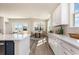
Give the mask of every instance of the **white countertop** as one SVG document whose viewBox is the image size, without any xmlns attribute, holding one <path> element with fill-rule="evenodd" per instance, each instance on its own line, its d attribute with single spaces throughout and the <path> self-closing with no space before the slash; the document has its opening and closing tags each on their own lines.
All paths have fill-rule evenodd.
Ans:
<svg viewBox="0 0 79 59">
<path fill-rule="evenodd" d="M 26 35 L 28 34 L 6 34 L 4 35 L 0 34 L 0 40 L 22 40 L 30 38 L 30 34 Z"/>
<path fill-rule="evenodd" d="M 59 38 L 59 39 L 64 41 L 70 44 L 72 44 L 72 45 L 77 47 L 78 49 L 79 47 L 79 39 L 75 39 L 65 35 L 61 35 L 52 33 L 50 34 L 53 35 Z"/>
</svg>

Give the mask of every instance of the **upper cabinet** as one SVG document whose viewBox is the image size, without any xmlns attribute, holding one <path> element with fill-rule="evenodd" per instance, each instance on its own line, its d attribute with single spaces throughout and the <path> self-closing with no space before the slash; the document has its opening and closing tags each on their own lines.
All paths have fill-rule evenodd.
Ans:
<svg viewBox="0 0 79 59">
<path fill-rule="evenodd" d="M 67 3 L 63 3 L 58 6 L 57 7 L 53 13 L 53 17 L 52 18 L 53 22 L 53 26 L 62 25 L 67 25 L 68 23 L 68 4 Z"/>
</svg>

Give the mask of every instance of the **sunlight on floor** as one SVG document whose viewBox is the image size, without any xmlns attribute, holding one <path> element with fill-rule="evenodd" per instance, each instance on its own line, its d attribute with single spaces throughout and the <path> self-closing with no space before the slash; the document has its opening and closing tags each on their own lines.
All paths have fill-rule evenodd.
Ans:
<svg viewBox="0 0 79 59">
<path fill-rule="evenodd" d="M 47 43 L 46 38 L 39 40 L 37 44 L 37 46 L 39 46 L 45 43 L 46 41 Z"/>
</svg>

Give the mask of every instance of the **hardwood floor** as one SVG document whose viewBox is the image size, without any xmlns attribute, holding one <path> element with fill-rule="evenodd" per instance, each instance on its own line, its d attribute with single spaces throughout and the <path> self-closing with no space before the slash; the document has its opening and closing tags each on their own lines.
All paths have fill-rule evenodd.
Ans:
<svg viewBox="0 0 79 59">
<path fill-rule="evenodd" d="M 54 53 L 49 46 L 46 39 L 44 38 L 42 38 L 38 40 L 31 40 L 32 42 L 31 41 L 32 45 L 30 48 L 31 48 L 30 51 L 31 49 L 30 54 L 31 55 L 54 55 Z"/>
</svg>

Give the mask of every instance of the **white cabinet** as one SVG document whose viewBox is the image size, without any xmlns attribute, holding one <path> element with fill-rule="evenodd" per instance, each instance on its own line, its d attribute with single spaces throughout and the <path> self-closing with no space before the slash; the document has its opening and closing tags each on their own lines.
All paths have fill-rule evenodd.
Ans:
<svg viewBox="0 0 79 59">
<path fill-rule="evenodd" d="M 67 25 L 68 23 L 68 4 L 67 3 L 63 3 L 61 4 L 57 7 L 53 13 L 53 19 L 52 17 L 53 22 L 53 26 L 62 25 Z"/>
<path fill-rule="evenodd" d="M 61 46 L 60 42 L 61 43 L 60 39 L 55 36 L 54 36 L 51 34 L 49 34 L 48 39 L 49 44 L 52 49 L 56 55 L 70 55 L 72 54 L 68 51 L 62 46 Z"/>
<path fill-rule="evenodd" d="M 57 41 L 54 41 L 53 46 L 53 50 L 56 55 L 61 55 L 60 45 L 59 45 Z"/>
<path fill-rule="evenodd" d="M 64 49 L 65 45 L 64 47 L 60 45 L 62 44 L 59 43 L 61 43 L 60 39 L 56 37 L 55 40 L 56 40 L 54 46 L 52 46 L 56 48 L 54 49 L 53 50 L 56 55 L 71 55 L 71 54 L 65 47 Z"/>
<path fill-rule="evenodd" d="M 55 10 L 53 13 L 53 26 L 58 25 L 60 24 L 61 14 L 61 6 L 59 5 Z"/>
<path fill-rule="evenodd" d="M 62 46 L 60 44 L 60 50 L 61 48 L 60 53 L 60 55 L 73 55 L 71 53 Z"/>
<path fill-rule="evenodd" d="M 30 37 L 28 36 L 27 38 L 23 40 L 19 40 L 15 41 L 15 54 L 18 55 L 29 55 L 30 51 Z"/>
<path fill-rule="evenodd" d="M 61 40 L 60 45 L 63 47 L 67 50 L 73 55 L 79 54 L 79 49 L 74 46 L 63 41 L 62 42 Z"/>
<path fill-rule="evenodd" d="M 56 37 L 51 34 L 49 34 L 48 37 L 48 41 L 51 48 L 54 52 L 56 55 L 60 55 L 61 53 L 60 48 L 59 50 L 60 46 L 61 45 L 59 45 L 57 40 L 58 40 Z"/>
<path fill-rule="evenodd" d="M 53 34 L 49 34 L 48 37 L 48 41 L 50 45 L 50 46 L 56 55 L 78 55 L 79 53 L 79 48 L 76 47 L 62 40 L 63 38 L 60 39 L 59 37 L 55 35 L 55 37 Z"/>
</svg>

